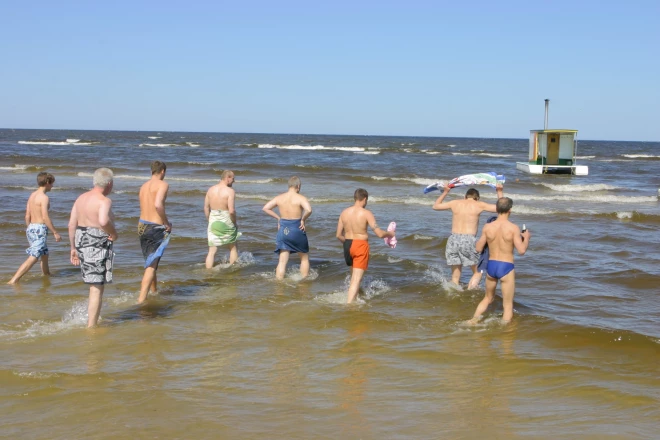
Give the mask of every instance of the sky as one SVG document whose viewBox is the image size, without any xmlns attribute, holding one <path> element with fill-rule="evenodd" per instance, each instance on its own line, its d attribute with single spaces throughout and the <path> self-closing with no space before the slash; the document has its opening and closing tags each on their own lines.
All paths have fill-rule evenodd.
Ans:
<svg viewBox="0 0 660 440">
<path fill-rule="evenodd" d="M 421 1 L 210 1 L 150 1 L 74 2 L 52 1 L 0 2 L 0 128 L 26 128 L 427 136 L 457 137 L 528 138 L 529 130 L 544 128 L 544 99 L 550 99 L 549 128 L 578 129 L 579 139 L 660 141 L 660 2 L 654 1 Z"/>
</svg>

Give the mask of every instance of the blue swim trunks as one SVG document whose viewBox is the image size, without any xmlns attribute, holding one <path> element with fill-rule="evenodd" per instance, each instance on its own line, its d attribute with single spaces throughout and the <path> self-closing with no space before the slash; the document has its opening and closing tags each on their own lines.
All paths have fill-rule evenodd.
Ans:
<svg viewBox="0 0 660 440">
<path fill-rule="evenodd" d="M 276 248 L 275 252 L 278 253 L 283 250 L 292 253 L 308 253 L 309 249 L 308 240 L 305 232 L 300 229 L 301 219 L 290 220 L 288 219 L 279 219 L 280 227 L 277 234 L 276 241 Z"/>
<path fill-rule="evenodd" d="M 489 260 L 487 264 L 487 273 L 491 278 L 500 279 L 507 275 L 514 270 L 514 264 L 512 263 L 495 260 Z"/>
<path fill-rule="evenodd" d="M 26 230 L 26 234 L 30 247 L 25 251 L 28 255 L 38 259 L 43 255 L 48 255 L 49 251 L 47 245 L 48 227 L 44 224 L 37 224 L 31 223 Z"/>
</svg>

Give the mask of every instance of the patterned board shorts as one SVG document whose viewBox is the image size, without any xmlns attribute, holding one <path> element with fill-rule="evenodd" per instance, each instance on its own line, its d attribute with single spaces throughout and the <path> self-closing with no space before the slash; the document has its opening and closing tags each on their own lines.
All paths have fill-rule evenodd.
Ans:
<svg viewBox="0 0 660 440">
<path fill-rule="evenodd" d="M 44 255 L 48 255 L 49 251 L 47 245 L 48 227 L 44 224 L 37 224 L 31 223 L 26 230 L 26 234 L 30 247 L 26 251 L 27 254 L 37 259 Z"/>
<path fill-rule="evenodd" d="M 468 266 L 477 265 L 479 261 L 479 255 L 476 251 L 475 245 L 476 243 L 476 238 L 474 235 L 464 234 L 456 234 L 452 233 L 447 241 L 445 254 L 448 266 L 458 266 L 456 265 Z"/>
<path fill-rule="evenodd" d="M 85 284 L 108 284 L 112 282 L 112 274 L 114 253 L 112 248 L 113 244 L 106 232 L 98 228 L 86 227 L 77 227 L 75 234 L 75 248 L 79 257 L 82 277 Z"/>
</svg>

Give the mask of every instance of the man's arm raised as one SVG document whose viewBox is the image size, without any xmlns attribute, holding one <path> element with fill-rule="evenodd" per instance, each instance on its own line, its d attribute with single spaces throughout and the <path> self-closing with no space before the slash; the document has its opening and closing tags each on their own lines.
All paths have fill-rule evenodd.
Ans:
<svg viewBox="0 0 660 440">
<path fill-rule="evenodd" d="M 487 204 L 489 203 L 482 202 L 483 206 L 482 207 L 483 211 L 495 213 L 497 212 L 496 208 L 496 204 Z M 504 197 L 503 192 L 503 185 L 501 184 L 497 184 L 496 186 L 496 190 L 498 198 L 499 199 L 503 197 Z"/>
<path fill-rule="evenodd" d="M 452 189 L 447 186 L 446 185 L 443 191 L 443 192 L 438 198 L 432 208 L 435 210 L 444 210 L 451 209 L 452 205 L 452 202 L 443 203 L 445 198 L 450 191 Z"/>
</svg>

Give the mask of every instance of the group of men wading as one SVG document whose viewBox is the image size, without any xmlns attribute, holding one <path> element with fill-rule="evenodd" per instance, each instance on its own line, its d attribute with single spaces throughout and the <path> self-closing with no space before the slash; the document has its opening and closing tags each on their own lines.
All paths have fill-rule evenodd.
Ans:
<svg viewBox="0 0 660 440">
<path fill-rule="evenodd" d="M 501 281 L 504 313 L 502 320 L 506 323 L 512 319 L 515 273 L 513 262 L 513 248 L 523 255 L 529 244 L 530 234 L 509 221 L 513 201 L 503 195 L 503 187 L 498 184 L 496 205 L 479 201 L 479 192 L 471 187 L 462 200 L 444 201 L 451 189 L 447 186 L 433 206 L 434 210 L 452 210 L 452 233 L 446 244 L 446 263 L 452 267 L 452 282 L 458 286 L 462 267 L 470 266 L 473 273 L 467 289 L 478 288 L 482 275 L 477 266 L 481 253 L 487 246 L 490 254 L 486 267 L 486 293 L 469 324 L 477 323 L 494 299 L 497 282 Z M 70 262 L 81 268 L 83 282 L 89 285 L 88 327 L 96 326 L 99 318 L 105 284 L 112 283 L 113 245 L 118 237 L 112 212 L 112 201 L 107 197 L 113 189 L 113 172 L 107 168 L 99 168 L 93 175 L 93 188 L 77 198 L 72 209 L 69 224 Z M 168 218 L 165 207 L 169 186 L 165 179 L 167 168 L 164 162 L 156 161 L 151 164 L 151 177 L 139 190 L 140 214 L 137 231 L 146 265 L 137 302 L 142 304 L 150 294 L 157 294 L 157 271 L 160 259 L 169 242 L 172 225 Z M 288 182 L 288 190 L 266 203 L 262 211 L 278 220 L 275 252 L 280 255 L 275 275 L 279 281 L 284 278 L 290 254 L 299 253 L 301 260 L 300 271 L 303 278 L 309 274 L 309 245 L 306 232 L 306 221 L 313 212 L 308 199 L 299 193 L 303 183 L 294 175 Z M 353 302 L 357 296 L 362 278 L 368 267 L 370 253 L 368 227 L 380 238 L 393 238 L 396 233 L 379 227 L 372 212 L 367 209 L 368 192 L 360 187 L 354 194 L 354 204 L 342 211 L 337 224 L 336 237 L 343 245 L 346 264 L 352 268 L 347 303 Z M 209 248 L 205 265 L 212 269 L 218 246 L 229 246 L 229 265 L 238 260 L 237 240 L 240 236 L 235 208 L 234 173 L 225 169 L 219 183 L 208 189 L 204 203 L 204 212 L 208 221 L 207 234 Z M 49 275 L 47 237 L 49 229 L 57 241 L 61 240 L 48 215 L 49 201 L 47 194 L 53 187 L 55 179 L 51 174 L 43 172 L 36 177 L 39 187 L 28 199 L 25 219 L 30 246 L 26 251 L 29 256 L 9 282 L 14 285 L 40 258 L 43 274 Z M 497 211 L 498 219 L 483 226 L 481 238 L 476 238 L 480 213 Z"/>
</svg>

